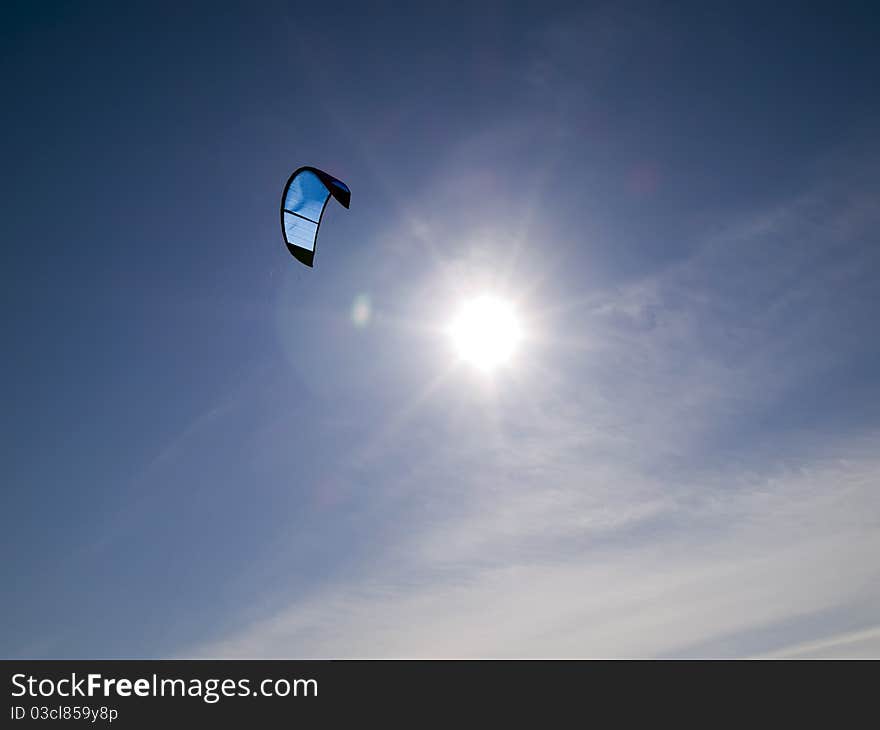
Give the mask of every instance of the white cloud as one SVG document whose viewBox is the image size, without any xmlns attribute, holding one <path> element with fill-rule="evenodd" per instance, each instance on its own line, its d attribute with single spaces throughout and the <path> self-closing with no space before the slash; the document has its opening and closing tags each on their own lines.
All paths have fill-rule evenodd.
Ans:
<svg viewBox="0 0 880 730">
<path fill-rule="evenodd" d="M 880 656 L 880 626 L 876 626 L 863 630 L 836 635 L 787 647 L 774 653 L 768 654 L 766 658 L 822 658 L 875 659 Z"/>
<path fill-rule="evenodd" d="M 698 642 L 826 610 L 848 602 L 880 607 L 880 569 L 871 558 L 880 550 L 880 524 L 874 491 L 880 480 L 880 463 L 868 458 L 800 473 L 784 475 L 694 508 L 670 503 L 665 508 L 676 524 L 635 542 L 585 544 L 564 557 L 517 552 L 504 545 L 503 518 L 487 512 L 467 525 L 442 525 L 411 541 L 437 545 L 405 560 L 406 568 L 384 565 L 355 583 L 331 587 L 275 616 L 200 650 L 210 656 L 599 656 L 603 657 L 675 655 Z M 530 530 L 557 530 L 560 513 L 534 514 Z M 488 544 L 461 546 L 461 534 L 481 535 Z M 825 651 L 826 646 L 809 644 L 788 652 L 797 655 Z M 469 557 L 470 569 L 462 569 L 461 550 Z M 507 561 L 497 560 L 499 549 L 508 553 Z M 480 555 L 496 557 L 481 566 Z M 443 543 L 451 546 L 452 557 L 442 551 Z M 401 554 L 418 545 L 399 545 Z"/>
</svg>

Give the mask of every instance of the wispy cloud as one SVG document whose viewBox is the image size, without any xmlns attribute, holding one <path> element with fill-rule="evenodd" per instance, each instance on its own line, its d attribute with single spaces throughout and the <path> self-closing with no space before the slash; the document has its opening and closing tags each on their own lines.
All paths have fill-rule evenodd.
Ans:
<svg viewBox="0 0 880 730">
<path fill-rule="evenodd" d="M 803 657 L 818 658 L 869 658 L 874 659 L 880 656 L 880 627 L 876 626 L 864 630 L 845 633 L 786 647 L 766 656 L 770 658 L 799 658 Z"/>
<path fill-rule="evenodd" d="M 462 568 L 460 531 L 441 526 L 429 531 L 428 539 L 439 546 L 448 541 L 452 553 L 431 549 L 402 560 L 403 565 L 383 564 L 355 582 L 330 588 L 203 650 L 204 654 L 228 656 L 634 656 L 679 655 L 695 643 L 855 603 L 866 617 L 878 606 L 878 568 L 869 558 L 880 548 L 873 491 L 880 474 L 877 464 L 857 463 L 842 471 L 832 468 L 809 475 L 794 475 L 754 486 L 752 492 L 717 499 L 701 508 L 666 505 L 667 518 L 676 520 L 639 537 L 583 544 L 563 555 L 511 549 L 508 541 L 517 530 L 496 513 L 473 519 L 466 534 L 482 534 L 486 543 L 466 549 L 469 569 Z M 546 514 L 536 515 L 530 530 L 555 531 L 559 521 Z M 830 483 L 838 493 L 833 498 L 826 494 Z M 513 529 L 503 538 L 502 525 Z"/>
</svg>

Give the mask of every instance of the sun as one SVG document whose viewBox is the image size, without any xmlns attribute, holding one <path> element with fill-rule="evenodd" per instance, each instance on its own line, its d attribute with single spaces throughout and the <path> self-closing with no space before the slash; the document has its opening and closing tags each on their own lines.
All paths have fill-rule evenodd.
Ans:
<svg viewBox="0 0 880 730">
<path fill-rule="evenodd" d="M 522 331 L 513 305 L 509 302 L 491 295 L 483 295 L 463 303 L 457 312 L 449 327 L 449 332 L 459 358 L 467 362 L 484 372 L 491 372 L 510 362 L 522 338 Z"/>
</svg>

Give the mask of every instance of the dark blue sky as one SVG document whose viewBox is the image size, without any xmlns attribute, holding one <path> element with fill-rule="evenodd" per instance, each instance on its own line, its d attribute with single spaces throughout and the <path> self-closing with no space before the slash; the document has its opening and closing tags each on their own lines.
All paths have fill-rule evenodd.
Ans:
<svg viewBox="0 0 880 730">
<path fill-rule="evenodd" d="M 0 18 L 3 304 L 2 656 L 14 657 L 222 655 L 712 655 L 843 647 L 842 652 L 877 652 L 880 392 L 878 206 L 878 20 L 870 4 L 469 3 L 234 4 L 230 5 L 5 4 Z M 528 335 L 516 364 L 490 382 L 456 368 L 442 328 L 463 296 L 486 290 L 517 300 Z M 326 170 L 352 187 L 352 209 L 327 208 L 313 271 L 302 267 L 283 249 L 278 218 L 279 193 L 291 170 L 306 163 Z M 355 301 L 369 301 L 370 320 L 357 327 L 350 316 Z"/>
</svg>

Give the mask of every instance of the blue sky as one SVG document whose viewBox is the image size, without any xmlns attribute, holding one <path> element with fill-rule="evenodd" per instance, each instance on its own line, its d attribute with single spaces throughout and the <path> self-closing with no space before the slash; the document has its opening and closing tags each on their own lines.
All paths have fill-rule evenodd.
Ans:
<svg viewBox="0 0 880 730">
<path fill-rule="evenodd" d="M 209 5 L 201 8 L 7 4 L 2 12 L 2 248 L 4 276 L 0 654 L 7 657 L 347 656 L 880 656 L 880 361 L 878 53 L 870 4 L 655 4 L 515 3 Z M 511 366 L 488 377 L 458 365 L 443 329 L 461 301 L 486 291 L 515 301 L 527 334 Z M 283 247 L 278 218 L 279 193 L 292 169 L 305 164 L 323 168 L 352 187 L 352 209 L 327 208 L 313 271 L 300 266 Z M 366 323 L 352 319 L 357 302 L 370 304 Z"/>
</svg>

